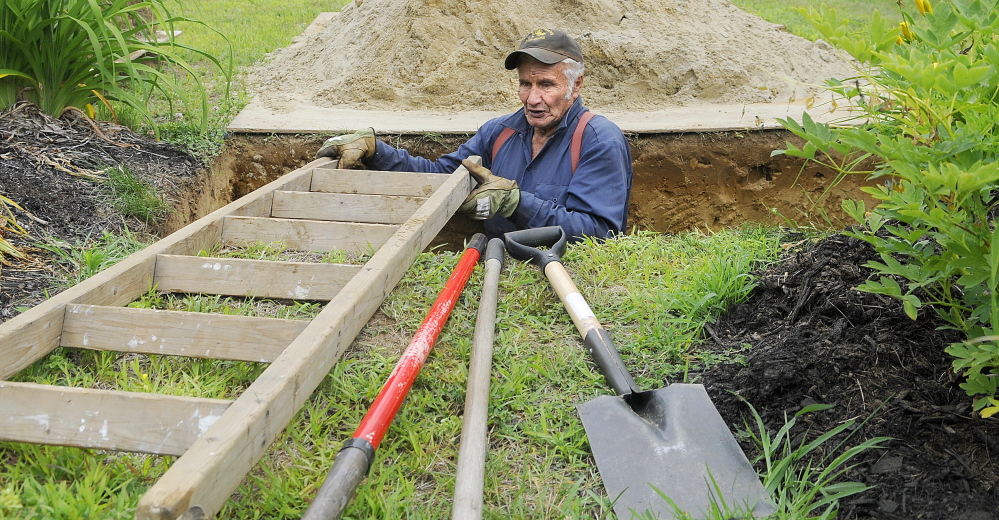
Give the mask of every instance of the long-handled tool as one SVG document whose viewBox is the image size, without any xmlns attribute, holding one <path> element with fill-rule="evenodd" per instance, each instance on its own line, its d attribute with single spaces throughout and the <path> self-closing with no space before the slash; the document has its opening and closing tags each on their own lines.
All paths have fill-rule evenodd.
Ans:
<svg viewBox="0 0 999 520">
<path fill-rule="evenodd" d="M 427 357 L 486 246 L 486 237 L 481 232 L 473 237 L 421 325 L 353 435 L 344 445 L 336 456 L 334 463 L 314 500 L 303 516 L 303 520 L 321 520 L 338 519 L 345 509 L 358 486 L 372 465 L 376 451 Z"/>
<path fill-rule="evenodd" d="M 672 384 L 659 390 L 641 391 L 623 363 L 606 330 L 602 327 L 559 259 L 565 251 L 567 237 L 561 227 L 555 226 L 506 233 L 505 244 L 512 257 L 539 265 L 565 306 L 597 366 L 617 395 L 598 397 L 577 406 L 600 474 L 619 519 L 650 512 L 658 518 L 673 518 L 685 511 L 696 518 L 711 510 L 712 501 L 762 516 L 774 510 L 758 477 L 702 386 L 691 384 Z"/>
<path fill-rule="evenodd" d="M 482 510 L 484 479 L 484 469 L 487 447 L 487 422 L 490 379 L 499 279 L 504 253 L 503 241 L 497 237 L 489 241 L 484 260 L 485 269 L 482 291 L 474 334 L 458 459 L 452 516 L 452 520 L 478 520 L 482 518 Z"/>
</svg>

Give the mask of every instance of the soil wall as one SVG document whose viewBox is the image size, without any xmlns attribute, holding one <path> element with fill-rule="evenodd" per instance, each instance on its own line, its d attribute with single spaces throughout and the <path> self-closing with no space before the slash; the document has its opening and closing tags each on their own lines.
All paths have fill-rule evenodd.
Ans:
<svg viewBox="0 0 999 520">
<path fill-rule="evenodd" d="M 851 223 L 839 207 L 843 199 L 864 196 L 869 206 L 874 203 L 860 192 L 859 186 L 868 182 L 853 175 L 836 184 L 834 172 L 812 165 L 804 167 L 801 160 L 781 155 L 771 157 L 771 152 L 797 139 L 782 129 L 747 132 L 648 134 L 630 135 L 635 174 L 630 207 L 629 228 L 662 232 L 676 232 L 693 229 L 716 230 L 749 222 L 811 224 L 821 227 L 842 227 Z M 324 138 L 316 135 L 266 135 L 240 134 L 230 138 L 223 154 L 217 158 L 203 188 L 165 226 L 169 232 L 311 161 Z M 382 136 L 393 146 L 406 148 L 412 153 L 433 159 L 454 149 L 469 136 L 467 135 Z M 479 224 L 457 215 L 451 221 L 435 242 L 457 244 L 480 228 Z"/>
</svg>

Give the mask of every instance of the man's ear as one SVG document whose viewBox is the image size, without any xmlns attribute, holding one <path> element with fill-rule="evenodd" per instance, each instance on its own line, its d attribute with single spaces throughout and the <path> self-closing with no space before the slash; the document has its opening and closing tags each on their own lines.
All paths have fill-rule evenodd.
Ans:
<svg viewBox="0 0 999 520">
<path fill-rule="evenodd" d="M 581 89 L 583 85 L 584 80 L 584 76 L 580 75 L 576 80 L 573 86 L 572 91 L 572 99 L 574 100 L 580 95 Z"/>
</svg>

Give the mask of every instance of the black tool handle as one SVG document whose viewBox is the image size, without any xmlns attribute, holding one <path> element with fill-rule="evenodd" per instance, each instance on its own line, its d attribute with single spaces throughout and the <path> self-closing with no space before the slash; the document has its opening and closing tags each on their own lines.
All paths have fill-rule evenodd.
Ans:
<svg viewBox="0 0 999 520">
<path fill-rule="evenodd" d="M 312 503 L 303 515 L 302 520 L 338 520 L 346 508 L 356 489 L 368 472 L 372 464 L 375 451 L 371 444 L 362 439 L 349 439 L 337 455 L 329 472 Z"/>
<path fill-rule="evenodd" d="M 629 395 L 640 391 L 625 365 L 606 330 L 602 326 L 577 288 L 561 262 L 555 261 L 547 264 L 544 271 L 584 340 L 586 346 L 595 362 L 609 384 L 618 395 Z"/>
<path fill-rule="evenodd" d="M 506 233 L 504 236 L 507 250 L 513 258 L 520 260 L 529 260 L 533 264 L 538 265 L 543 271 L 550 262 L 559 262 L 567 247 L 567 236 L 561 226 L 551 226 L 547 227 L 528 229 Z M 538 249 L 539 246 L 547 246 L 545 250 Z"/>
</svg>

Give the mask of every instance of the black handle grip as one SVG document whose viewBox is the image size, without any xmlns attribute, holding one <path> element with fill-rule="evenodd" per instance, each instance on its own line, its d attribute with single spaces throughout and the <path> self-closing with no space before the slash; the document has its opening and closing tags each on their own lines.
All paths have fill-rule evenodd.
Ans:
<svg viewBox="0 0 999 520">
<path fill-rule="evenodd" d="M 465 249 L 475 249 L 479 252 L 480 256 L 485 252 L 487 243 L 487 239 L 485 235 L 481 233 L 477 233 L 473 235 L 473 236 L 469 244 Z"/>
<path fill-rule="evenodd" d="M 503 239 L 493 238 L 488 243 L 485 255 L 482 262 L 486 262 L 490 260 L 498 260 L 502 266 L 505 251 Z"/>
<path fill-rule="evenodd" d="M 584 344 L 596 364 L 608 383 L 617 394 L 626 396 L 641 391 L 629 372 L 614 345 L 607 331 L 601 327 L 589 331 L 584 338 Z"/>
<path fill-rule="evenodd" d="M 554 261 L 560 261 L 560 257 L 565 253 L 568 238 L 561 226 L 544 227 L 510 232 L 504 235 L 507 250 L 513 258 L 521 260 L 529 260 L 543 269 L 547 264 Z M 536 246 L 549 246 L 548 250 L 538 250 Z"/>
</svg>

